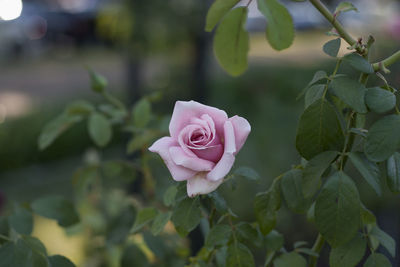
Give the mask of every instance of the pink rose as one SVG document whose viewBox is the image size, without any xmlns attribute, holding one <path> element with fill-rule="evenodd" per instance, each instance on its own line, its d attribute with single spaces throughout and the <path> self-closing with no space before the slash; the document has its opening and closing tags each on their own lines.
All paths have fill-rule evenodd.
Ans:
<svg viewBox="0 0 400 267">
<path fill-rule="evenodd" d="M 238 116 L 228 117 L 225 111 L 212 107 L 204 105 L 194 101 L 177 101 L 175 105 L 171 120 L 169 126 L 170 137 L 163 137 L 156 141 L 148 150 L 158 153 L 164 161 L 175 181 L 187 181 L 187 195 L 191 197 L 201 194 L 207 194 L 213 191 L 219 186 L 234 164 L 235 156 L 243 146 L 251 130 L 251 127 L 247 120 Z"/>
</svg>

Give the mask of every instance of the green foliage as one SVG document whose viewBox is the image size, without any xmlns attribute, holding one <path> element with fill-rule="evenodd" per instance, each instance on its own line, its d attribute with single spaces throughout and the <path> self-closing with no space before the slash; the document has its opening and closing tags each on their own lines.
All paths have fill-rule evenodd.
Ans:
<svg viewBox="0 0 400 267">
<path fill-rule="evenodd" d="M 55 119 L 47 124 L 43 129 L 39 137 L 38 141 L 38 145 L 40 150 L 43 150 L 52 144 L 56 139 L 57 138 L 74 124 L 81 121 L 83 119 L 81 115 L 79 115 L 69 114 L 65 112 L 59 116 Z"/>
<path fill-rule="evenodd" d="M 136 127 L 141 128 L 145 127 L 149 122 L 151 118 L 151 105 L 149 101 L 145 98 L 142 98 L 141 100 L 136 103 L 132 111 L 132 115 L 134 124 Z"/>
<path fill-rule="evenodd" d="M 173 209 L 172 220 L 178 233 L 183 236 L 185 236 L 191 231 L 200 223 L 201 217 L 201 212 L 199 202 L 199 198 L 186 198 L 178 203 Z"/>
<path fill-rule="evenodd" d="M 289 253 L 284 253 L 274 260 L 274 266 L 277 267 L 284 267 L 291 266 L 306 267 L 307 265 L 307 263 L 305 259 L 299 254 L 295 252 L 291 252 Z"/>
<path fill-rule="evenodd" d="M 306 199 L 303 194 L 302 184 L 303 172 L 298 169 L 294 169 L 285 173 L 282 178 L 280 183 L 281 187 L 282 194 L 289 208 L 293 211 L 299 213 L 305 213 L 308 209 L 310 205 L 310 199 Z"/>
<path fill-rule="evenodd" d="M 207 13 L 205 30 L 210 33 L 213 29 L 224 16 L 240 1 L 238 0 L 216 0 L 212 5 Z"/>
<path fill-rule="evenodd" d="M 352 239 L 359 229 L 360 221 L 360 201 L 357 188 L 353 181 L 344 172 L 337 172 L 330 177 L 324 186 L 316 201 L 315 210 L 315 220 L 318 228 L 323 237 L 327 240 L 332 247 L 337 247 L 344 244 Z"/>
<path fill-rule="evenodd" d="M 63 256 L 59 255 L 55 255 L 48 258 L 50 265 L 50 267 L 75 267 L 75 266 L 70 260 Z"/>
<path fill-rule="evenodd" d="M 369 235 L 377 239 L 382 246 L 387 249 L 387 250 L 393 258 L 396 254 L 396 244 L 394 239 L 382 230 L 377 226 L 375 225 L 370 232 Z"/>
<path fill-rule="evenodd" d="M 327 87 L 323 84 L 315 84 L 310 87 L 307 90 L 305 94 L 305 108 L 307 108 L 312 104 L 323 97 L 325 91 L 325 87 Z"/>
<path fill-rule="evenodd" d="M 260 176 L 254 169 L 247 167 L 242 166 L 242 167 L 237 168 L 233 173 L 238 176 L 241 176 L 247 179 L 251 180 L 256 181 L 260 179 Z"/>
<path fill-rule="evenodd" d="M 33 217 L 31 212 L 25 208 L 17 205 L 15 205 L 14 212 L 13 214 L 8 217 L 8 222 L 11 228 L 20 234 L 25 235 L 30 235 L 33 229 Z"/>
<path fill-rule="evenodd" d="M 90 136 L 97 146 L 103 147 L 108 144 L 112 137 L 112 129 L 110 121 L 105 116 L 100 113 L 96 112 L 94 112 L 89 116 L 88 125 L 88 131 Z"/>
<path fill-rule="evenodd" d="M 383 254 L 378 253 L 374 253 L 370 255 L 364 265 L 364 267 L 390 267 L 392 266 L 390 262 Z"/>
<path fill-rule="evenodd" d="M 135 245 L 131 244 L 132 245 L 127 246 L 124 251 L 121 260 L 121 267 L 143 267 L 150 266 L 150 265 L 144 253 Z"/>
<path fill-rule="evenodd" d="M 154 235 L 158 235 L 164 228 L 167 223 L 171 218 L 172 214 L 172 212 L 168 212 L 164 213 L 160 212 L 155 218 L 152 225 L 151 230 L 152 234 Z"/>
<path fill-rule="evenodd" d="M 365 97 L 365 101 L 368 107 L 369 108 L 374 112 L 379 114 L 387 112 L 391 110 L 395 107 L 396 103 L 396 99 L 395 95 L 391 92 L 378 87 L 374 87 L 372 88 L 368 88 Z"/>
<path fill-rule="evenodd" d="M 217 28 L 214 40 L 214 52 L 221 66 L 230 74 L 234 76 L 240 75 L 242 73 L 247 69 L 248 64 L 247 59 L 247 55 L 249 48 L 249 35 L 247 31 L 245 31 L 244 27 L 247 17 L 248 9 L 245 7 L 238 7 L 229 12 L 223 19 Z"/>
<path fill-rule="evenodd" d="M 332 249 L 330 253 L 329 262 L 331 267 L 349 267 L 356 266 L 361 260 L 365 253 L 366 248 L 367 244 L 366 240 L 363 238 L 361 234 L 356 234 L 352 240 L 344 244 Z"/>
<path fill-rule="evenodd" d="M 356 53 L 352 53 L 345 55 L 343 58 L 344 61 L 348 63 L 355 69 L 361 72 L 369 74 L 375 73 L 374 72 L 372 65 L 365 59 L 363 57 Z"/>
<path fill-rule="evenodd" d="M 138 231 L 147 224 L 151 222 L 154 218 L 155 219 L 158 214 L 158 212 L 155 208 L 151 207 L 147 208 L 145 208 L 139 211 L 136 217 L 136 219 L 133 226 L 131 230 L 131 233 L 135 233 Z"/>
<path fill-rule="evenodd" d="M 378 165 L 374 162 L 369 161 L 365 155 L 361 152 L 351 152 L 350 154 L 349 152 L 349 157 L 353 164 L 361 174 L 362 176 L 366 181 L 374 190 L 378 195 L 381 195 L 381 183 L 380 178 L 381 174 Z"/>
<path fill-rule="evenodd" d="M 337 17 L 340 13 L 344 12 L 353 11 L 351 10 L 358 11 L 357 9 L 351 2 L 343 1 L 344 2 L 340 2 L 336 8 L 334 14 Z"/>
<path fill-rule="evenodd" d="M 292 18 L 286 7 L 276 0 L 257 0 L 258 8 L 262 14 L 266 17 L 268 24 L 266 31 L 266 37 L 272 48 L 276 50 L 282 50 L 290 47 L 293 42 L 295 33 L 294 32 L 294 27 Z"/>
<path fill-rule="evenodd" d="M 339 38 L 331 40 L 324 44 L 323 49 L 324 52 L 328 55 L 332 57 L 336 58 L 340 48 L 341 43 L 341 39 Z"/>
<path fill-rule="evenodd" d="M 91 83 L 91 88 L 94 92 L 99 93 L 103 93 L 108 84 L 107 79 L 103 76 L 97 73 L 90 69 L 88 69 Z"/>
<path fill-rule="evenodd" d="M 380 119 L 371 126 L 368 133 L 364 147 L 365 153 L 369 160 L 376 162 L 384 161 L 394 154 L 400 145 L 400 115 L 389 115 Z"/>
<path fill-rule="evenodd" d="M 79 222 L 79 217 L 72 202 L 61 196 L 48 196 L 35 200 L 31 205 L 34 212 L 44 217 L 56 220 L 60 226 L 64 227 L 68 227 L 73 225 Z"/>
<path fill-rule="evenodd" d="M 340 151 L 342 149 L 344 142 L 344 138 L 341 126 L 336 113 L 332 106 L 324 98 L 316 101 L 307 108 L 301 116 L 297 131 L 296 140 L 296 147 L 301 156 L 308 160 L 321 153 L 322 152 L 332 150 Z"/>
<path fill-rule="evenodd" d="M 352 79 L 345 77 L 340 77 L 335 79 L 331 82 L 331 86 L 334 94 L 358 113 L 366 113 L 367 109 L 365 103 L 365 98 L 366 88 L 360 83 Z"/>
<path fill-rule="evenodd" d="M 250 250 L 243 244 L 239 242 L 236 241 L 234 242 L 228 246 L 226 262 L 227 266 L 238 267 L 254 267 L 255 265 L 253 256 Z"/>
<path fill-rule="evenodd" d="M 302 179 L 302 190 L 305 198 L 309 198 L 313 196 L 317 191 L 320 187 L 321 183 L 321 176 L 330 165 L 335 158 L 337 157 L 338 153 L 337 151 L 327 151 L 321 153 L 314 157 L 309 161 L 307 163 L 304 169 Z"/>
<path fill-rule="evenodd" d="M 280 207 L 281 202 L 281 198 L 279 184 L 279 180 L 275 180 L 272 185 L 270 189 L 266 192 L 257 194 L 254 201 L 254 205 L 255 213 L 260 230 L 264 235 L 268 234 L 275 226 L 276 222 L 276 212 Z"/>
<path fill-rule="evenodd" d="M 228 225 L 220 224 L 222 225 L 217 225 L 210 229 L 210 230 L 206 237 L 205 245 L 210 248 L 212 248 L 215 246 L 221 246 L 226 245 L 230 238 L 232 230 L 230 226 Z"/>
<path fill-rule="evenodd" d="M 390 190 L 395 193 L 400 193 L 400 153 L 396 152 L 387 160 L 386 169 L 387 167 L 387 184 Z"/>
</svg>

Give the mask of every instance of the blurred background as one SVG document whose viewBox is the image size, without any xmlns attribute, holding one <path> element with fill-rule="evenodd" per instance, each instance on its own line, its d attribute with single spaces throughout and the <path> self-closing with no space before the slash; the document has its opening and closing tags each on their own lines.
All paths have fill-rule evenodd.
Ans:
<svg viewBox="0 0 400 267">
<path fill-rule="evenodd" d="M 156 92 L 162 92 L 162 100 L 153 107 L 155 114 L 171 114 L 175 100 L 195 100 L 224 109 L 230 115 L 238 114 L 248 119 L 252 126 L 252 132 L 246 145 L 238 156 L 236 166 L 246 165 L 256 169 L 262 176 L 261 185 L 241 180 L 233 194 L 227 189 L 225 195 L 235 212 L 249 219 L 253 218 L 251 206 L 254 194 L 269 187 L 271 180 L 301 160 L 294 147 L 297 122 L 303 108 L 303 102 L 295 98 L 311 79 L 315 71 L 322 69 L 330 73 L 336 63 L 322 52 L 322 44 L 333 38 L 324 34 L 331 29 L 322 16 L 307 2 L 282 1 L 292 14 L 297 32 L 293 46 L 282 52 L 273 51 L 265 40 L 264 33 L 266 22 L 252 1 L 247 28 L 251 32 L 250 67 L 242 76 L 235 78 L 229 76 L 218 66 L 212 51 L 212 33 L 204 33 L 206 11 L 213 1 L 207 0 L 0 0 L 0 216 L 13 201 L 30 201 L 44 194 L 59 193 L 68 196 L 72 194 L 71 178 L 76 168 L 80 166 L 84 155 L 96 151 L 83 125 L 71 129 L 45 151 L 39 152 L 37 145 L 38 135 L 45 124 L 61 112 L 67 103 L 77 99 L 100 101 L 90 89 L 90 83 L 85 66 L 89 66 L 108 79 L 110 91 L 131 105 L 142 96 Z M 374 60 L 382 59 L 400 48 L 400 1 L 388 0 L 360 0 L 352 1 L 359 11 L 342 14 L 340 19 L 353 36 L 367 38 L 370 33 L 377 40 L 371 54 Z M 379 225 L 400 243 L 400 198 L 388 192 L 380 199 L 359 180 L 363 202 L 377 214 Z M 72 258 L 78 265 L 84 262 L 85 255 L 80 248 L 84 242 L 84 237 L 68 237 L 51 222 L 37 217 L 35 234 L 44 240 L 50 253 L 61 253 Z M 287 246 L 297 240 L 313 241 L 315 237 L 315 227 L 306 221 L 305 216 L 294 216 L 282 210 L 278 219 L 278 230 L 285 233 Z M 99 154 L 103 158 L 125 158 L 125 137 L 113 140 L 113 145 Z M 400 89 L 400 63 L 391 68 L 392 72 L 386 77 L 394 88 Z M 169 175 L 160 175 L 156 187 L 164 188 Z M 323 1 L 333 9 L 339 1 Z M 400 256 L 393 260 L 394 266 L 400 266 Z M 342 43 L 341 53 L 347 53 L 346 44 Z M 340 71 L 352 71 L 343 66 Z M 348 172 L 358 175 L 353 169 Z M 380 81 L 372 79 L 371 84 Z M 237 195 L 242 196 L 238 202 Z"/>
</svg>

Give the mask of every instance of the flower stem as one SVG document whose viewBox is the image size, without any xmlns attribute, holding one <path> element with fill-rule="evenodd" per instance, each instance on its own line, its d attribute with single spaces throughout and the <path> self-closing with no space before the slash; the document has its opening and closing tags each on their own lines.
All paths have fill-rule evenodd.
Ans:
<svg viewBox="0 0 400 267">
<path fill-rule="evenodd" d="M 318 236 L 311 250 L 314 252 L 319 254 L 324 244 L 325 240 L 320 233 Z M 317 263 L 317 256 L 310 256 L 310 261 L 309 266 L 311 267 L 315 267 Z"/>
<path fill-rule="evenodd" d="M 399 50 L 387 58 L 379 62 L 373 64 L 373 67 L 375 71 L 377 71 L 381 69 L 383 67 L 387 67 L 393 64 L 398 61 L 400 61 L 400 50 Z"/>
<path fill-rule="evenodd" d="M 328 20 L 337 31 L 340 36 L 351 46 L 355 45 L 357 42 L 343 27 L 341 24 L 323 3 L 319 0 L 310 0 L 310 3 Z M 361 48 L 362 47 L 356 47 L 357 51 L 361 53 L 363 52 Z"/>
</svg>

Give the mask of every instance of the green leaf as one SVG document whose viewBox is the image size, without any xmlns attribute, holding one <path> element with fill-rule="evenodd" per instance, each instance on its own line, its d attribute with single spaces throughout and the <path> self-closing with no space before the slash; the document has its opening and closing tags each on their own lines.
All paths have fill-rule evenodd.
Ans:
<svg viewBox="0 0 400 267">
<path fill-rule="evenodd" d="M 168 187 L 163 196 L 163 201 L 165 205 L 169 207 L 175 203 L 175 197 L 178 191 L 176 186 L 174 185 L 169 187 Z"/>
<path fill-rule="evenodd" d="M 36 249 L 36 247 L 33 247 L 23 239 L 18 239 L 16 243 L 9 242 L 0 247 L 0 267 L 45 267 L 49 267 L 49 263 L 47 260 L 46 255 Z M 38 241 L 35 237 L 30 239 L 35 239 Z"/>
<path fill-rule="evenodd" d="M 344 172 L 338 172 L 331 176 L 324 186 L 316 201 L 315 210 L 315 218 L 316 224 L 321 234 L 329 243 L 333 248 L 344 244 L 353 238 L 355 234 L 356 234 L 360 224 L 360 200 L 356 185 L 354 183 Z"/>
<path fill-rule="evenodd" d="M 328 77 L 325 71 L 320 70 L 316 72 L 315 73 L 312 79 L 306 87 L 300 92 L 296 98 L 296 100 L 300 99 L 308 90 L 310 87 L 311 86 L 318 82 L 327 78 Z"/>
<path fill-rule="evenodd" d="M 254 207 L 256 218 L 260 228 L 260 231 L 265 235 L 269 233 L 275 226 L 276 222 L 276 211 L 280 208 L 281 200 L 279 186 L 279 181 L 275 180 L 271 186 L 271 188 L 266 192 L 257 194 L 254 201 Z"/>
<path fill-rule="evenodd" d="M 208 194 L 208 195 L 211 199 L 212 200 L 217 211 L 223 214 L 229 212 L 229 209 L 225 200 L 217 191 L 213 191 L 212 193 Z"/>
<path fill-rule="evenodd" d="M 376 238 L 383 247 L 385 247 L 390 254 L 393 258 L 396 256 L 396 245 L 395 241 L 392 237 L 382 230 L 377 226 L 374 226 L 371 231 L 370 234 L 372 236 Z"/>
<path fill-rule="evenodd" d="M 382 118 L 373 124 L 369 130 L 364 147 L 365 153 L 369 160 L 376 162 L 384 161 L 394 154 L 400 145 L 400 115 L 390 115 Z"/>
<path fill-rule="evenodd" d="M 314 201 L 307 212 L 307 220 L 310 222 L 315 222 L 315 203 Z"/>
<path fill-rule="evenodd" d="M 376 219 L 374 214 L 369 210 L 361 203 L 361 219 L 363 224 L 365 225 L 370 224 L 374 224 L 376 223 Z"/>
<path fill-rule="evenodd" d="M 364 265 L 364 267 L 392 267 L 392 265 L 388 259 L 382 254 L 378 253 L 374 253 L 369 256 Z"/>
<path fill-rule="evenodd" d="M 226 266 L 233 267 L 254 267 L 255 265 L 253 256 L 251 252 L 246 246 L 241 243 L 237 242 L 233 242 L 233 243 L 229 245 L 227 253 Z"/>
<path fill-rule="evenodd" d="M 361 234 L 356 234 L 352 240 L 340 246 L 331 249 L 329 260 L 330 267 L 352 267 L 357 265 L 363 257 L 365 253 L 366 249 L 367 242 L 362 236 Z"/>
<path fill-rule="evenodd" d="M 349 155 L 350 160 L 357 169 L 361 174 L 366 181 L 374 190 L 380 197 L 382 192 L 382 189 L 381 191 L 380 176 L 380 170 L 377 164 L 368 160 L 364 154 L 365 153 L 359 152 L 350 152 Z"/>
<path fill-rule="evenodd" d="M 267 21 L 266 37 L 272 48 L 276 50 L 282 50 L 290 47 L 293 42 L 295 33 L 294 29 L 293 20 L 291 16 L 286 7 L 276 0 L 257 0 L 259 11 L 266 17 Z"/>
<path fill-rule="evenodd" d="M 267 250 L 276 251 L 280 250 L 283 247 L 284 243 L 284 239 L 283 235 L 276 231 L 277 230 L 272 230 L 265 238 L 265 242 L 266 248 Z"/>
<path fill-rule="evenodd" d="M 199 198 L 186 198 L 177 204 L 174 208 L 172 217 L 172 221 L 174 224 L 176 229 L 181 236 L 185 236 L 191 231 L 199 224 L 202 217 L 199 202 Z"/>
<path fill-rule="evenodd" d="M 132 111 L 132 115 L 135 127 L 141 128 L 145 127 L 149 122 L 151 118 L 151 105 L 147 98 L 143 98 L 135 104 Z"/>
<path fill-rule="evenodd" d="M 79 217 L 72 202 L 61 196 L 47 196 L 49 197 L 44 197 L 34 201 L 31 206 L 34 212 L 44 217 L 56 220 L 60 226 L 64 227 L 68 227 L 73 225 L 79 222 Z"/>
<path fill-rule="evenodd" d="M 127 154 L 131 154 L 145 147 L 149 144 L 156 138 L 159 136 L 157 132 L 149 130 L 147 130 L 142 133 L 136 134 L 135 134 L 132 139 L 128 142 L 127 147 Z"/>
<path fill-rule="evenodd" d="M 137 213 L 136 219 L 132 228 L 130 232 L 133 233 L 135 233 L 145 226 L 147 224 L 153 220 L 157 216 L 158 212 L 155 208 L 151 207 L 147 208 L 144 208 Z"/>
<path fill-rule="evenodd" d="M 306 241 L 296 241 L 293 245 L 294 248 L 297 248 L 302 247 L 308 245 L 308 242 Z"/>
<path fill-rule="evenodd" d="M 297 169 L 293 169 L 285 173 L 282 178 L 280 183 L 281 187 L 282 194 L 288 206 L 293 212 L 300 213 L 305 213 L 308 209 L 311 203 L 309 199 L 304 198 L 302 186 L 302 178 L 303 174 L 301 170 Z"/>
<path fill-rule="evenodd" d="M 302 256 L 295 252 L 289 252 L 291 253 L 286 253 L 282 254 L 277 258 L 274 261 L 274 267 L 287 267 L 292 266 L 301 267 L 305 267 L 307 266 L 307 262 L 306 261 Z"/>
<path fill-rule="evenodd" d="M 241 222 L 235 226 L 238 239 L 241 240 L 248 240 L 254 242 L 258 239 L 258 233 L 257 231 L 251 224 L 243 222 Z"/>
<path fill-rule="evenodd" d="M 112 128 L 109 120 L 103 115 L 99 113 L 95 112 L 90 115 L 88 123 L 88 128 L 89 134 L 92 139 L 95 143 L 97 145 L 101 147 L 103 147 L 108 144 L 111 139 L 112 135 Z"/>
<path fill-rule="evenodd" d="M 387 168 L 387 184 L 390 190 L 395 193 L 400 193 L 400 153 L 396 152 L 387 160 L 386 166 Z"/>
<path fill-rule="evenodd" d="M 331 40 L 324 44 L 323 49 L 324 52 L 328 55 L 332 57 L 336 58 L 340 48 L 341 43 L 341 39 L 339 38 Z"/>
<path fill-rule="evenodd" d="M 309 248 L 299 247 L 301 248 L 296 248 L 295 250 L 296 252 L 311 256 L 315 257 L 319 257 L 319 254 L 311 249 Z"/>
<path fill-rule="evenodd" d="M 67 258 L 61 255 L 54 255 L 48 258 L 48 259 L 50 263 L 50 267 L 75 267 L 75 264 L 73 263 Z"/>
<path fill-rule="evenodd" d="M 334 15 L 336 17 L 342 12 L 346 12 L 351 11 L 353 10 L 358 12 L 357 8 L 350 2 L 344 1 L 340 3 L 339 4 L 335 10 Z"/>
<path fill-rule="evenodd" d="M 78 100 L 69 104 L 66 108 L 65 112 L 70 116 L 76 116 L 76 115 L 80 116 L 84 116 L 88 115 L 95 110 L 95 107 L 90 103 L 84 100 Z"/>
<path fill-rule="evenodd" d="M 325 85 L 323 84 L 315 84 L 308 88 L 308 89 L 305 95 L 305 108 L 309 107 L 312 104 L 316 101 L 322 98 L 325 90 Z"/>
<path fill-rule="evenodd" d="M 10 227 L 20 234 L 25 235 L 29 235 L 32 233 L 33 227 L 33 220 L 32 213 L 26 209 L 20 206 L 16 205 L 14 209 L 14 213 L 8 217 L 8 220 Z"/>
<path fill-rule="evenodd" d="M 365 97 L 366 89 L 364 85 L 355 80 L 345 77 L 335 78 L 331 83 L 331 86 L 334 94 L 358 113 L 366 113 L 367 109 L 365 103 Z"/>
<path fill-rule="evenodd" d="M 211 6 L 207 13 L 205 31 L 210 32 L 213 30 L 213 29 L 224 16 L 241 0 L 216 0 Z"/>
<path fill-rule="evenodd" d="M 216 225 L 209 231 L 206 237 L 205 245 L 210 248 L 212 248 L 216 246 L 220 246 L 225 245 L 229 240 L 232 232 L 232 228 L 228 225 Z"/>
<path fill-rule="evenodd" d="M 223 69 L 233 76 L 241 75 L 247 68 L 248 64 L 247 59 L 247 55 L 249 48 L 249 34 L 244 28 L 247 17 L 248 8 L 244 7 L 238 7 L 229 12 L 223 19 L 216 31 L 214 39 L 214 51 L 219 62 Z"/>
<path fill-rule="evenodd" d="M 309 160 L 324 151 L 333 150 L 340 151 L 343 147 L 344 141 L 344 137 L 341 126 L 336 113 L 332 106 L 324 99 L 321 99 L 316 101 L 307 108 L 301 116 L 297 131 L 296 142 L 296 147 L 298 151 L 305 159 Z"/>
<path fill-rule="evenodd" d="M 365 96 L 365 100 L 367 105 L 373 112 L 378 113 L 378 114 L 387 112 L 391 110 L 395 107 L 396 103 L 396 97 L 392 92 L 382 89 L 378 87 L 374 87 L 372 88 L 368 88 Z"/>
<path fill-rule="evenodd" d="M 260 178 L 259 174 L 253 169 L 248 167 L 243 167 L 245 166 L 241 167 L 240 167 L 233 172 L 236 175 L 241 176 L 250 180 L 259 180 Z"/>
<path fill-rule="evenodd" d="M 108 84 L 107 79 L 103 76 L 97 73 L 90 69 L 88 69 L 90 77 L 91 84 L 91 88 L 94 92 L 99 93 L 103 93 Z"/>
<path fill-rule="evenodd" d="M 64 113 L 59 116 L 55 119 L 49 122 L 43 129 L 38 139 L 38 145 L 40 150 L 43 150 L 52 144 L 57 138 L 74 124 L 81 121 L 83 117 L 79 115 L 69 115 L 64 112 Z"/>
<path fill-rule="evenodd" d="M 150 266 L 150 264 L 147 259 L 144 253 L 136 246 L 132 244 L 131 244 L 124 249 L 121 259 L 121 267 L 145 267 Z"/>
<path fill-rule="evenodd" d="M 337 157 L 338 153 L 337 151 L 325 151 L 312 158 L 310 161 L 308 161 L 304 169 L 302 179 L 302 188 L 303 194 L 306 198 L 310 198 L 317 192 L 321 185 L 321 176 L 325 171 L 331 164 L 333 160 Z"/>
<path fill-rule="evenodd" d="M 343 58 L 344 61 L 349 63 L 353 68 L 361 72 L 365 73 L 370 74 L 374 73 L 374 70 L 371 64 L 365 59 L 363 57 L 356 53 L 352 53 L 345 55 Z"/>
<path fill-rule="evenodd" d="M 172 212 L 161 213 L 161 211 L 155 218 L 152 225 L 151 230 L 152 234 L 154 235 L 158 235 L 164 228 L 170 219 L 172 215 Z"/>
<path fill-rule="evenodd" d="M 108 220 L 107 227 L 106 240 L 108 245 L 120 244 L 124 242 L 127 238 L 135 221 L 136 214 L 136 210 L 133 206 L 129 205 L 120 210 L 120 212 Z"/>
</svg>

